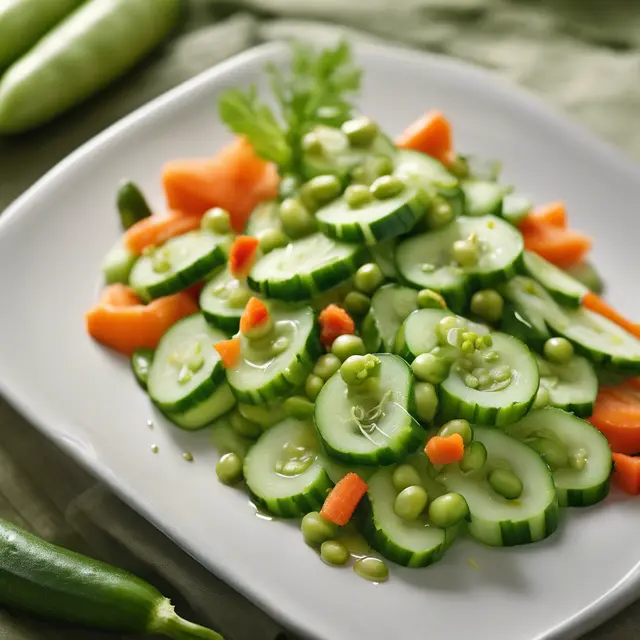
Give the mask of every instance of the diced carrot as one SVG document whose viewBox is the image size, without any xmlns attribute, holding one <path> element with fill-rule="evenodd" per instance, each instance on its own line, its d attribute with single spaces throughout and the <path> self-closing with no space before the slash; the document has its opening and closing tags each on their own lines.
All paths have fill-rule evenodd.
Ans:
<svg viewBox="0 0 640 640">
<path fill-rule="evenodd" d="M 330 304 L 322 310 L 318 317 L 321 328 L 321 334 L 320 339 L 323 345 L 328 348 L 332 345 L 336 338 L 342 335 L 355 333 L 355 323 L 349 314 L 342 308 L 334 304 Z"/>
<path fill-rule="evenodd" d="M 538 207 L 523 220 L 519 225 L 522 231 L 523 226 L 526 230 L 532 223 L 534 226 L 540 223 L 561 229 L 567 229 L 567 221 L 566 210 L 564 202 L 554 202 Z"/>
<path fill-rule="evenodd" d="M 253 296 L 248 302 L 240 319 L 240 324 L 239 328 L 241 333 L 245 334 L 252 330 L 269 321 L 270 314 L 268 309 L 264 302 Z"/>
<path fill-rule="evenodd" d="M 327 497 L 320 512 L 322 516 L 339 526 L 344 526 L 349 522 L 359 503 L 368 490 L 368 486 L 365 481 L 355 473 L 351 472 L 345 475 L 335 486 L 331 491 Z"/>
<path fill-rule="evenodd" d="M 593 292 L 588 292 L 583 296 L 582 303 L 585 307 L 607 318 L 621 327 L 636 337 L 640 339 L 640 324 L 631 321 L 619 313 Z"/>
<path fill-rule="evenodd" d="M 155 349 L 166 330 L 180 319 L 198 311 L 198 306 L 190 296 L 184 292 L 154 300 L 148 305 L 142 305 L 134 294 L 127 294 L 109 287 L 108 291 L 98 304 L 91 308 L 85 315 L 88 333 L 96 340 L 109 347 L 129 356 L 136 348 L 146 348 Z M 129 295 L 128 301 L 125 296 Z"/>
<path fill-rule="evenodd" d="M 214 347 L 221 357 L 224 368 L 227 369 L 234 367 L 237 363 L 240 357 L 241 351 L 241 342 L 239 337 L 235 337 L 225 341 L 220 341 L 214 344 Z"/>
<path fill-rule="evenodd" d="M 597 396 L 593 414 L 588 420 L 607 437 L 611 448 L 615 453 L 634 454 L 640 452 L 640 378 L 631 378 L 616 386 L 601 385 Z"/>
<path fill-rule="evenodd" d="M 414 122 L 401 134 L 396 139 L 395 144 L 400 148 L 418 151 L 430 155 L 446 165 L 451 165 L 455 158 L 453 146 L 451 125 L 442 113 L 434 110 L 428 112 Z"/>
<path fill-rule="evenodd" d="M 136 255 L 141 255 L 146 247 L 159 246 L 171 238 L 197 229 L 201 226 L 199 218 L 176 211 L 165 216 L 155 215 L 143 219 L 131 226 L 124 234 L 124 242 L 127 249 Z"/>
<path fill-rule="evenodd" d="M 120 307 L 126 307 L 141 304 L 141 301 L 132 289 L 124 284 L 117 283 L 108 286 L 105 288 L 100 297 L 100 303 Z"/>
<path fill-rule="evenodd" d="M 232 275 L 238 278 L 246 277 L 251 269 L 256 258 L 259 245 L 259 240 L 254 237 L 241 235 L 236 237 L 233 245 L 231 248 L 229 256 L 229 269 Z"/>
<path fill-rule="evenodd" d="M 253 147 L 243 138 L 237 138 L 211 158 L 175 160 L 165 165 L 162 175 L 163 186 L 169 207 L 193 214 L 201 215 L 216 205 L 225 209 L 229 212 L 233 229 L 237 232 L 242 231 L 251 212 L 260 202 L 276 197 L 278 190 L 279 178 L 275 166 L 265 161 L 255 154 Z"/>
<path fill-rule="evenodd" d="M 640 495 L 640 457 L 634 457 L 619 453 L 614 453 L 612 457 L 615 467 L 612 478 L 615 484 L 628 494 L 635 495 Z"/>
<path fill-rule="evenodd" d="M 592 245 L 591 239 L 582 233 L 569 229 L 563 229 L 544 222 L 537 221 L 529 216 L 518 225 L 523 236 L 525 248 L 536 253 L 557 266 L 562 267 L 569 267 L 582 261 Z"/>
<path fill-rule="evenodd" d="M 425 449 L 425 453 L 433 465 L 442 465 L 460 461 L 464 454 L 464 443 L 460 434 L 455 433 L 448 436 L 434 436 L 428 439 Z"/>
</svg>

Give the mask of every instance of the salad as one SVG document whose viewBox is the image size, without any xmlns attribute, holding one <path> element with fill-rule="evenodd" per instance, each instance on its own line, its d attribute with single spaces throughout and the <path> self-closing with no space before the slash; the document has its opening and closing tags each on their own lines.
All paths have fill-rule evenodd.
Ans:
<svg viewBox="0 0 640 640">
<path fill-rule="evenodd" d="M 210 428 L 220 458 L 215 472 L 222 483 L 244 487 L 257 507 L 278 518 L 301 518 L 302 538 L 329 564 L 343 566 L 359 555 L 355 570 L 378 583 L 389 575 L 384 559 L 407 567 L 423 567 L 439 560 L 458 537 L 466 535 L 491 546 L 511 546 L 541 541 L 557 530 L 559 508 L 592 506 L 607 497 L 612 476 L 627 493 L 640 494 L 640 489 L 640 395 L 640 326 L 625 319 L 599 297 L 603 284 L 587 257 L 592 240 L 568 226 L 565 207 L 558 202 L 538 207 L 499 180 L 499 167 L 455 152 L 450 123 L 441 112 L 429 111 L 394 140 L 352 105 L 361 76 L 345 43 L 319 52 L 296 47 L 290 69 L 267 68 L 279 113 L 264 103 L 255 90 L 228 89 L 219 99 L 219 116 L 238 137 L 213 158 L 171 161 L 162 173 L 169 214 L 153 214 L 138 186 L 128 182 L 119 187 L 117 202 L 124 233 L 103 261 L 106 290 L 86 316 L 88 332 L 95 340 L 130 357 L 135 378 L 161 412 L 180 429 Z"/>
</svg>

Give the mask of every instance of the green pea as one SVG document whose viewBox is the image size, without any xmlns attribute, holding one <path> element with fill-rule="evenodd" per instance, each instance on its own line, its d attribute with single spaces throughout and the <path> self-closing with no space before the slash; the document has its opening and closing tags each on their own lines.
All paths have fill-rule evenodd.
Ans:
<svg viewBox="0 0 640 640">
<path fill-rule="evenodd" d="M 428 382 L 432 384 L 439 384 L 445 379 L 448 373 L 446 363 L 441 359 L 429 353 L 425 353 L 418 356 L 411 365 L 412 370 L 416 378 L 423 382 Z"/>
<path fill-rule="evenodd" d="M 373 201 L 373 197 L 369 188 L 369 187 L 363 184 L 352 184 L 345 190 L 344 195 L 345 200 L 348 206 L 353 209 L 357 209 L 367 205 Z"/>
<path fill-rule="evenodd" d="M 324 384 L 324 380 L 318 376 L 311 373 L 307 378 L 305 384 L 305 392 L 310 400 L 315 401 L 321 390 Z"/>
<path fill-rule="evenodd" d="M 471 298 L 470 308 L 473 313 L 488 322 L 495 323 L 501 319 L 504 311 L 504 299 L 498 292 L 492 289 L 477 291 Z"/>
<path fill-rule="evenodd" d="M 554 337 L 547 340 L 544 345 L 543 352 L 546 359 L 552 362 L 560 364 L 564 364 L 570 361 L 574 354 L 574 349 L 572 344 L 567 339 L 560 337 Z"/>
<path fill-rule="evenodd" d="M 459 464 L 460 470 L 464 472 L 471 472 L 480 470 L 486 462 L 487 458 L 487 451 L 485 446 L 480 442 L 474 440 L 466 449 L 463 457 Z"/>
<path fill-rule="evenodd" d="M 452 257 L 455 262 L 462 267 L 472 267 L 476 265 L 478 261 L 478 248 L 477 244 L 468 240 L 462 240 L 462 239 L 454 242 L 452 249 Z"/>
<path fill-rule="evenodd" d="M 354 566 L 354 571 L 361 577 L 374 582 L 383 582 L 387 580 L 389 573 L 387 565 L 380 559 L 373 557 L 366 557 L 357 560 Z"/>
<path fill-rule="evenodd" d="M 463 496 L 457 493 L 447 493 L 434 499 L 429 506 L 428 515 L 431 522 L 434 526 L 442 528 L 448 528 L 456 525 L 468 516 L 469 510 L 467 503 Z"/>
<path fill-rule="evenodd" d="M 289 239 L 282 230 L 275 228 L 267 229 L 260 232 L 257 236 L 260 244 L 260 249 L 262 253 L 266 254 L 278 248 L 284 247 L 289 243 Z"/>
<path fill-rule="evenodd" d="M 322 543 L 335 537 L 337 530 L 337 526 L 325 518 L 319 512 L 309 512 L 303 518 L 301 524 L 301 530 L 306 543 L 312 545 L 321 545 Z"/>
<path fill-rule="evenodd" d="M 299 199 L 295 198 L 288 198 L 281 203 L 279 211 L 280 219 L 286 234 L 293 238 L 299 238 L 313 232 L 316 228 L 316 222 L 314 216 L 305 207 Z"/>
<path fill-rule="evenodd" d="M 362 339 L 357 336 L 350 334 L 344 334 L 335 338 L 330 351 L 343 362 L 352 355 L 364 355 L 366 350 Z"/>
<path fill-rule="evenodd" d="M 474 348 L 475 347 L 475 343 L 478 339 L 478 337 L 477 333 L 469 331 L 466 331 L 462 333 L 462 340 L 464 341 L 468 341 L 474 344 Z"/>
<path fill-rule="evenodd" d="M 372 183 L 370 189 L 374 198 L 381 200 L 392 198 L 400 194 L 405 188 L 405 183 L 398 177 L 386 175 L 378 178 Z"/>
<path fill-rule="evenodd" d="M 206 212 L 202 218 L 201 223 L 201 227 L 203 230 L 223 235 L 229 233 L 231 230 L 230 215 L 226 210 L 219 207 L 214 207 Z"/>
<path fill-rule="evenodd" d="M 252 405 L 238 402 L 237 407 L 238 412 L 246 419 L 265 428 L 272 426 L 284 418 L 285 413 L 283 407 L 279 404 Z"/>
<path fill-rule="evenodd" d="M 568 451 L 565 445 L 554 439 L 543 437 L 538 437 L 526 442 L 527 444 L 537 452 L 543 459 L 548 466 L 553 470 L 567 467 L 569 463 Z"/>
<path fill-rule="evenodd" d="M 341 361 L 338 357 L 331 353 L 328 353 L 321 356 L 318 360 L 313 370 L 313 373 L 326 381 L 336 373 L 340 369 Z"/>
<path fill-rule="evenodd" d="M 261 426 L 245 418 L 236 408 L 229 416 L 229 421 L 232 427 L 238 434 L 251 439 L 257 439 L 262 432 Z"/>
<path fill-rule="evenodd" d="M 500 468 L 496 468 L 488 475 L 488 481 L 493 490 L 507 500 L 514 500 L 521 496 L 523 489 L 523 485 L 520 479 L 511 470 Z"/>
<path fill-rule="evenodd" d="M 438 407 L 438 398 L 435 388 L 432 383 L 424 382 L 416 382 L 414 385 L 414 393 L 417 416 L 420 422 L 425 423 L 430 423 L 434 420 Z"/>
<path fill-rule="evenodd" d="M 476 350 L 474 342 L 467 340 L 463 340 L 461 345 L 460 348 L 463 354 L 468 355 L 469 355 L 473 354 Z"/>
<path fill-rule="evenodd" d="M 375 356 L 371 354 L 364 355 L 353 355 L 343 362 L 340 368 L 340 373 L 343 380 L 347 385 L 359 385 L 368 379 L 378 377 L 380 369 L 380 360 Z"/>
<path fill-rule="evenodd" d="M 346 311 L 353 316 L 362 317 L 368 313 L 371 303 L 371 298 L 364 294 L 358 291 L 350 291 L 345 297 L 343 304 Z"/>
<path fill-rule="evenodd" d="M 436 335 L 439 341 L 443 344 L 448 344 L 448 339 L 449 331 L 460 328 L 460 321 L 457 317 L 453 316 L 446 316 L 439 321 L 435 329 Z"/>
<path fill-rule="evenodd" d="M 431 229 L 438 229 L 450 223 L 454 217 L 454 212 L 451 204 L 439 196 L 433 199 L 432 203 L 427 212 L 426 219 L 427 226 Z"/>
<path fill-rule="evenodd" d="M 343 133 L 346 135 L 351 145 L 361 147 L 369 146 L 377 136 L 379 131 L 378 125 L 367 117 L 358 117 L 343 123 L 341 128 Z"/>
<path fill-rule="evenodd" d="M 342 191 L 342 186 L 339 179 L 334 175 L 328 174 L 313 177 L 305 186 L 311 196 L 318 204 L 325 204 L 332 201 L 339 196 Z"/>
<path fill-rule="evenodd" d="M 468 421 L 464 419 L 455 419 L 444 424 L 439 430 L 438 435 L 445 437 L 455 434 L 461 435 L 465 447 L 470 445 L 473 439 L 473 431 Z"/>
<path fill-rule="evenodd" d="M 384 282 L 385 278 L 383 273 L 379 266 L 375 263 L 367 263 L 360 267 L 357 271 L 354 277 L 354 286 L 361 292 L 369 295 L 376 291 Z"/>
<path fill-rule="evenodd" d="M 541 384 L 538 389 L 534 402 L 532 406 L 533 409 L 538 409 L 546 407 L 550 402 L 550 396 L 549 392 L 547 388 Z"/>
<path fill-rule="evenodd" d="M 244 308 L 249 300 L 252 296 L 252 292 L 244 286 L 239 286 L 228 289 L 227 304 L 231 307 L 237 309 Z"/>
<path fill-rule="evenodd" d="M 446 303 L 443 297 L 438 293 L 429 289 L 423 289 L 418 292 L 417 302 L 419 308 L 446 308 Z"/>
<path fill-rule="evenodd" d="M 216 465 L 216 474 L 219 480 L 225 484 L 232 485 L 241 481 L 243 476 L 243 463 L 240 457 L 235 453 L 227 453 L 220 458 Z"/>
<path fill-rule="evenodd" d="M 320 553 L 321 559 L 328 564 L 334 566 L 342 566 L 348 563 L 350 556 L 349 552 L 345 545 L 338 541 L 332 540 L 328 540 L 322 543 Z"/>
<path fill-rule="evenodd" d="M 397 466 L 394 470 L 392 476 L 392 481 L 395 489 L 399 492 L 401 492 L 411 486 L 419 486 L 421 483 L 421 479 L 417 470 L 411 465 L 406 463 Z"/>
<path fill-rule="evenodd" d="M 428 500 L 428 496 L 427 492 L 422 486 L 416 485 L 412 485 L 402 490 L 398 495 L 394 503 L 394 512 L 402 519 L 410 521 L 417 519 L 426 507 Z"/>
<path fill-rule="evenodd" d="M 305 420 L 313 417 L 315 405 L 308 398 L 301 396 L 291 396 L 285 400 L 283 404 L 285 413 L 289 416 L 299 420 Z"/>
</svg>

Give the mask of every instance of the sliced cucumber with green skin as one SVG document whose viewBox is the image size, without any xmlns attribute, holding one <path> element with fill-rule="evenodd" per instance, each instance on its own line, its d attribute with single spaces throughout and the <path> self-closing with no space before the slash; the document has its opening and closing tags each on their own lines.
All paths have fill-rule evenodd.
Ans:
<svg viewBox="0 0 640 640">
<path fill-rule="evenodd" d="M 370 310 L 363 323 L 362 334 L 366 349 L 370 352 L 379 351 L 393 352 L 396 335 L 401 325 L 409 315 L 417 309 L 417 296 L 418 292 L 414 289 L 398 285 L 390 284 L 383 286 L 376 291 L 372 298 Z"/>
<path fill-rule="evenodd" d="M 419 288 L 427 288 L 440 292 L 452 309 L 459 311 L 463 309 L 471 292 L 477 289 L 494 286 L 514 276 L 520 263 L 524 243 L 520 233 L 504 221 L 493 216 L 475 217 L 460 217 L 444 228 L 411 237 L 399 243 L 395 252 L 396 265 L 400 279 L 410 285 Z M 474 267 L 463 268 L 455 265 L 451 257 L 452 246 L 457 240 L 469 238 L 474 233 L 480 248 L 479 260 Z"/>
<path fill-rule="evenodd" d="M 498 216 L 502 215 L 503 200 L 505 187 L 495 182 L 480 180 L 467 180 L 462 183 L 462 188 L 465 198 L 465 215 L 473 217 L 483 216 L 489 214 Z"/>
<path fill-rule="evenodd" d="M 395 260 L 394 255 L 397 242 L 396 238 L 392 238 L 370 247 L 371 258 L 376 262 L 382 271 L 386 278 L 395 280 L 397 276 L 397 271 L 395 265 Z"/>
<path fill-rule="evenodd" d="M 544 286 L 551 295 L 555 299 L 561 304 L 571 307 L 579 307 L 583 297 L 588 291 L 587 287 L 537 254 L 526 250 L 523 255 L 523 265 L 527 274 Z"/>
<path fill-rule="evenodd" d="M 234 395 L 239 401 L 249 404 L 262 404 L 285 398 L 302 385 L 310 372 L 322 350 L 319 340 L 318 329 L 313 311 L 308 307 L 293 307 L 280 303 L 269 303 L 269 309 L 274 325 L 273 333 L 261 340 L 250 340 L 241 334 L 241 358 L 236 366 L 227 370 L 227 379 Z M 273 352 L 273 342 L 282 336 L 288 339 L 288 347 L 279 354 Z"/>
<path fill-rule="evenodd" d="M 202 290 L 199 301 L 201 309 L 206 319 L 211 323 L 227 333 L 233 334 L 238 331 L 240 319 L 247 300 L 253 294 L 248 294 L 244 303 L 239 306 L 235 306 L 230 303 L 235 290 L 242 288 L 246 289 L 246 285 L 237 279 L 225 268 L 215 275 L 205 286 Z M 242 297 L 238 300 L 242 303 Z"/>
<path fill-rule="evenodd" d="M 320 445 L 313 424 L 289 418 L 272 427 L 261 436 L 245 457 L 244 464 L 244 474 L 246 486 L 256 504 L 273 514 L 282 517 L 300 517 L 307 513 L 321 508 L 328 493 L 333 485 L 322 465 L 318 454 Z M 284 465 L 291 460 L 291 448 L 298 449 L 305 458 L 299 465 L 300 473 L 286 475 Z"/>
<path fill-rule="evenodd" d="M 413 376 L 407 363 L 400 358 L 391 354 L 382 353 L 376 355 L 381 360 L 378 396 L 374 397 L 369 393 L 360 394 L 347 386 L 339 371 L 326 382 L 316 400 L 314 417 L 316 426 L 328 454 L 337 460 L 350 464 L 373 465 L 393 464 L 415 450 L 424 438 L 423 430 L 411 415 L 413 408 Z M 352 414 L 359 406 L 365 414 L 375 412 L 376 407 L 380 407 L 381 413 L 370 420 L 364 420 L 361 429 Z"/>
<path fill-rule="evenodd" d="M 338 461 L 333 458 L 323 450 L 320 455 L 320 461 L 322 466 L 333 483 L 337 484 L 343 477 L 349 473 L 355 473 L 360 476 L 363 480 L 367 481 L 370 476 L 375 472 L 375 468 L 361 465 L 348 465 Z"/>
<path fill-rule="evenodd" d="M 469 387 L 465 382 L 466 371 L 460 371 L 454 364 L 448 376 L 439 387 L 439 414 L 442 421 L 463 418 L 475 424 L 488 425 L 504 425 L 514 422 L 527 413 L 535 398 L 539 385 L 539 374 L 535 357 L 521 341 L 507 334 L 497 332 L 490 334 L 494 343 L 490 350 L 498 354 L 499 358 L 488 363 L 484 359 L 489 350 L 476 352 L 470 359 L 475 359 L 475 366 L 489 369 L 506 364 L 511 370 L 511 378 L 508 384 L 493 384 L 485 390 Z"/>
<path fill-rule="evenodd" d="M 197 231 L 193 231 L 171 239 L 155 250 L 154 255 L 141 257 L 134 266 L 130 275 L 129 284 L 144 301 L 176 293 L 198 282 L 227 260 L 225 255 L 215 237 L 209 234 Z"/>
<path fill-rule="evenodd" d="M 113 284 L 118 283 L 127 284 L 129 281 L 130 273 L 139 257 L 134 255 L 125 247 L 122 239 L 119 239 L 107 253 L 104 257 L 101 267 L 107 284 Z"/>
<path fill-rule="evenodd" d="M 442 558 L 446 549 L 446 530 L 431 525 L 426 517 L 422 516 L 414 521 L 408 521 L 401 518 L 394 512 L 394 505 L 398 492 L 395 488 L 392 479 L 393 473 L 392 469 L 384 468 L 378 470 L 368 481 L 368 492 L 359 505 L 356 516 L 360 525 L 361 532 L 369 544 L 386 558 L 401 565 L 414 568 L 428 566 Z"/>
<path fill-rule="evenodd" d="M 600 275 L 592 263 L 586 261 L 567 268 L 565 270 L 569 275 L 583 284 L 590 290 L 597 294 L 601 294 L 604 290 L 604 283 Z"/>
<path fill-rule="evenodd" d="M 456 315 L 449 311 L 444 309 L 428 308 L 412 312 L 401 325 L 396 334 L 393 351 L 410 363 L 420 354 L 430 352 L 439 345 L 436 329 L 437 325 L 443 318 Z"/>
<path fill-rule="evenodd" d="M 139 348 L 134 351 L 131 357 L 131 364 L 134 375 L 138 383 L 142 389 L 147 390 L 149 372 L 153 361 L 154 353 L 153 349 Z"/>
<path fill-rule="evenodd" d="M 255 442 L 239 434 L 230 424 L 227 416 L 222 416 L 213 422 L 211 434 L 211 441 L 216 449 L 218 454 L 222 456 L 228 453 L 235 453 L 243 460 Z"/>
<path fill-rule="evenodd" d="M 512 546 L 540 541 L 553 533 L 558 526 L 558 500 L 550 470 L 534 450 L 498 429 L 474 427 L 474 439 L 484 445 L 487 451 L 487 461 L 480 470 L 468 473 L 461 472 L 457 463 L 446 465 L 437 478 L 451 491 L 459 493 L 466 499 L 470 512 L 469 533 L 476 539 L 490 546 Z M 516 500 L 507 500 L 492 489 L 487 479 L 491 470 L 505 466 L 506 463 L 523 483 L 522 495 Z"/>
<path fill-rule="evenodd" d="M 558 364 L 550 362 L 537 355 L 536 357 L 540 374 L 540 385 L 548 390 L 550 401 L 550 405 L 569 412 L 581 417 L 588 417 L 592 415 L 598 389 L 598 378 L 592 365 L 587 359 L 580 356 L 574 356 L 567 364 Z"/>
<path fill-rule="evenodd" d="M 363 242 L 369 245 L 374 245 L 381 241 L 401 235 L 410 231 L 425 214 L 428 207 L 428 202 L 423 193 L 418 189 L 408 186 L 397 196 L 382 200 L 374 200 L 370 203 L 357 209 L 350 208 L 344 197 L 340 197 L 316 212 L 316 220 L 321 231 L 333 238 L 347 242 Z"/>
<path fill-rule="evenodd" d="M 511 193 L 504 196 L 502 203 L 502 210 L 501 214 L 504 219 L 511 224 L 516 225 L 524 219 L 533 209 L 533 203 L 524 195 L 516 193 Z"/>
<path fill-rule="evenodd" d="M 506 428 L 507 433 L 526 443 L 539 438 L 546 438 L 557 441 L 567 450 L 569 458 L 577 454 L 585 463 L 579 468 L 572 468 L 569 464 L 552 470 L 552 474 L 560 506 L 573 506 L 578 507 L 589 506 L 601 501 L 608 495 L 612 468 L 612 454 L 607 440 L 603 434 L 586 421 L 559 409 L 550 407 L 533 411 L 518 422 Z"/>
<path fill-rule="evenodd" d="M 225 334 L 211 327 L 201 314 L 194 314 L 183 319 L 172 326 L 165 334 L 157 347 L 148 377 L 148 392 L 155 404 L 174 422 L 181 422 L 181 426 L 191 429 L 203 427 L 233 407 L 233 400 L 223 391 L 216 395 L 217 390 L 225 387 L 224 378 L 224 369 L 219 355 L 213 347 L 213 343 L 228 338 Z"/>
<path fill-rule="evenodd" d="M 303 239 L 297 240 L 282 248 L 272 251 L 258 260 L 252 269 L 247 281 L 251 288 L 269 297 L 289 301 L 297 301 L 308 300 L 321 293 L 326 292 L 349 279 L 368 257 L 368 253 L 364 247 L 336 241 L 320 233 L 316 233 Z"/>
<path fill-rule="evenodd" d="M 245 235 L 258 236 L 261 232 L 272 229 L 281 230 L 282 226 L 280 221 L 279 204 L 276 200 L 261 203 L 254 209 L 249 218 L 245 230 Z"/>
</svg>

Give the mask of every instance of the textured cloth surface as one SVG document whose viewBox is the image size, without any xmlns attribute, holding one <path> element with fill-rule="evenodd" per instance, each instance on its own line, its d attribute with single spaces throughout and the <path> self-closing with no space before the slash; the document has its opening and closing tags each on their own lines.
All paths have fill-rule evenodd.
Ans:
<svg viewBox="0 0 640 640">
<path fill-rule="evenodd" d="M 108 90 L 55 123 L 26 136 L 0 141 L 0 211 L 62 158 L 97 133 L 147 101 L 222 60 L 260 42 L 296 37 L 320 42 L 337 35 L 390 42 L 455 56 L 490 68 L 528 88 L 565 111 L 594 132 L 626 150 L 633 157 L 640 158 L 640 81 L 640 3 L 624 0 L 248 0 L 240 1 L 190 0 L 186 24 L 169 44 Z M 0 517 L 8 518 L 45 538 L 125 567 L 152 581 L 176 602 L 179 612 L 218 629 L 230 640 L 280 640 L 294 637 L 196 563 L 41 436 L 11 408 L 0 400 Z M 94 640 L 116 637 L 79 630 L 56 629 L 0 612 L 0 640 Z M 585 637 L 589 640 L 633 640 L 640 637 L 640 604 L 636 604 Z"/>
</svg>

